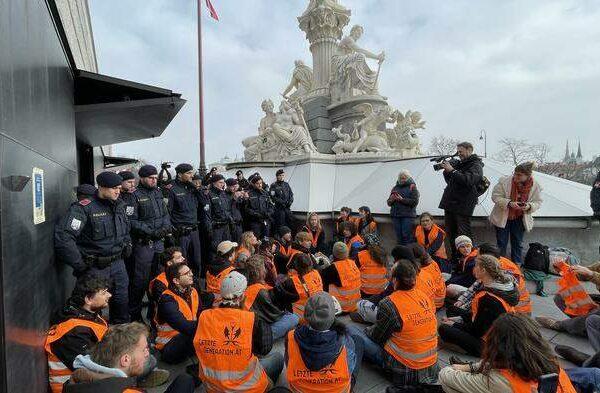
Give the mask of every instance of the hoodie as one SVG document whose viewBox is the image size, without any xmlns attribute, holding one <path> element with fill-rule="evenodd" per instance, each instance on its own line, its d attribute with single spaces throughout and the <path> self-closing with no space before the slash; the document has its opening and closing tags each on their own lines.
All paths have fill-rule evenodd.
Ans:
<svg viewBox="0 0 600 393">
<path fill-rule="evenodd" d="M 135 378 L 128 377 L 126 373 L 120 369 L 107 367 L 98 364 L 91 360 L 90 355 L 80 355 L 75 358 L 73 364 L 76 369 L 68 383 L 64 385 L 63 393 L 108 393 L 121 392 L 128 388 L 135 388 L 136 384 Z"/>
<path fill-rule="evenodd" d="M 298 345 L 302 359 L 307 368 L 312 371 L 318 371 L 331 364 L 338 358 L 343 346 L 346 346 L 349 371 L 352 372 L 356 365 L 356 360 L 354 342 L 346 332 L 346 326 L 335 323 L 331 330 L 323 331 L 317 331 L 305 325 L 298 327 L 294 332 L 294 336 L 295 340 Z"/>
</svg>

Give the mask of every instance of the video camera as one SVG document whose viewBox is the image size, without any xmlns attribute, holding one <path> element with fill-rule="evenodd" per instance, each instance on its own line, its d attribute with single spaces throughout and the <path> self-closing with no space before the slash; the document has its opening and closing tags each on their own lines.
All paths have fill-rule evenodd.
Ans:
<svg viewBox="0 0 600 393">
<path fill-rule="evenodd" d="M 434 157 L 430 159 L 431 162 L 435 162 L 437 163 L 433 165 L 433 169 L 436 171 L 442 170 L 443 169 L 442 162 L 446 161 L 450 161 L 458 157 L 458 153 L 455 153 L 451 155 L 445 155 Z"/>
<path fill-rule="evenodd" d="M 161 169 L 166 170 L 170 168 L 171 168 L 171 164 L 173 164 L 173 162 L 164 162 L 162 163 L 161 164 Z"/>
</svg>

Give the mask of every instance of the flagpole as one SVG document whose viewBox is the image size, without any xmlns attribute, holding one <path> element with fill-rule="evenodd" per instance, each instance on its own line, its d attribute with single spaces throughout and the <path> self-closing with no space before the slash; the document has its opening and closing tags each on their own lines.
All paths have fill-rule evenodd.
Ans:
<svg viewBox="0 0 600 393">
<path fill-rule="evenodd" d="M 197 0 L 197 31 L 198 39 L 197 37 L 198 45 L 198 77 L 199 111 L 199 126 L 200 164 L 199 171 L 201 176 L 203 176 L 207 173 L 205 157 L 205 144 L 204 121 L 203 94 L 203 82 L 202 59 L 202 26 L 201 22 L 202 16 L 202 0 Z"/>
</svg>

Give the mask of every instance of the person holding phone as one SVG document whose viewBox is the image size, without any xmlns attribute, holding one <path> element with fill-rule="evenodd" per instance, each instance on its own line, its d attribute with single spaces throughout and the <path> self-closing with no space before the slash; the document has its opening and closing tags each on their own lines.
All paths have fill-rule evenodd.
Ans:
<svg viewBox="0 0 600 393">
<path fill-rule="evenodd" d="M 542 188 L 532 175 L 534 165 L 531 161 L 516 166 L 513 175 L 501 177 L 492 192 L 492 199 L 494 207 L 489 217 L 490 222 L 496 227 L 496 233 L 497 245 L 503 255 L 510 258 L 513 262 L 521 265 L 523 261 L 522 257 L 524 233 L 532 230 L 534 222 L 532 215 L 542 204 L 541 194 Z M 511 255 L 507 255 L 508 242 L 510 241 Z"/>
</svg>

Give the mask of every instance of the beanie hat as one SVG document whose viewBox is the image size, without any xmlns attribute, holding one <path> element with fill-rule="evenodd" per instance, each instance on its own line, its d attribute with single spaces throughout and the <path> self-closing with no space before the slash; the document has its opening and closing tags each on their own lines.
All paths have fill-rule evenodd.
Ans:
<svg viewBox="0 0 600 393">
<path fill-rule="evenodd" d="M 214 183 L 218 181 L 223 180 L 225 179 L 223 175 L 217 173 L 217 174 L 212 175 L 210 178 L 210 182 Z"/>
<path fill-rule="evenodd" d="M 321 291 L 315 294 L 308 299 L 305 305 L 304 317 L 312 329 L 319 331 L 329 330 L 334 323 L 336 311 L 333 297 L 326 292 Z"/>
<path fill-rule="evenodd" d="M 159 174 L 158 173 L 157 168 L 151 165 L 144 165 L 139 169 L 138 174 L 141 177 L 148 177 Z"/>
<path fill-rule="evenodd" d="M 130 171 L 122 171 L 118 173 L 121 177 L 123 181 L 135 179 L 135 175 Z"/>
<path fill-rule="evenodd" d="M 176 173 L 185 173 L 193 170 L 193 166 L 187 163 L 182 163 L 178 165 L 175 168 Z"/>
<path fill-rule="evenodd" d="M 336 242 L 333 246 L 333 248 L 332 253 L 335 259 L 344 259 L 348 258 L 348 254 L 349 254 L 348 248 L 346 244 L 342 242 Z"/>
<path fill-rule="evenodd" d="M 238 180 L 233 178 L 230 178 L 226 179 L 226 185 L 229 186 L 234 186 L 238 184 Z"/>
<path fill-rule="evenodd" d="M 291 229 L 289 227 L 285 226 L 281 226 L 278 231 L 279 236 L 282 237 L 286 234 L 289 233 L 291 233 Z"/>
<path fill-rule="evenodd" d="M 90 196 L 96 195 L 95 194 L 97 190 L 96 187 L 90 184 L 82 184 L 78 186 L 77 186 L 75 190 L 77 195 Z"/>
<path fill-rule="evenodd" d="M 236 271 L 232 271 L 225 277 L 221 283 L 220 292 L 221 296 L 224 301 L 242 297 L 247 287 L 247 280 L 245 276 L 240 273 Z"/>
<path fill-rule="evenodd" d="M 99 187 L 112 188 L 116 187 L 121 185 L 123 179 L 119 175 L 114 172 L 108 171 L 104 171 L 97 175 L 96 180 Z"/>
<path fill-rule="evenodd" d="M 455 244 L 456 248 L 458 248 L 464 245 L 468 244 L 472 245 L 472 241 L 469 237 L 465 235 L 460 235 L 462 236 L 458 236 L 455 240 Z"/>
</svg>

